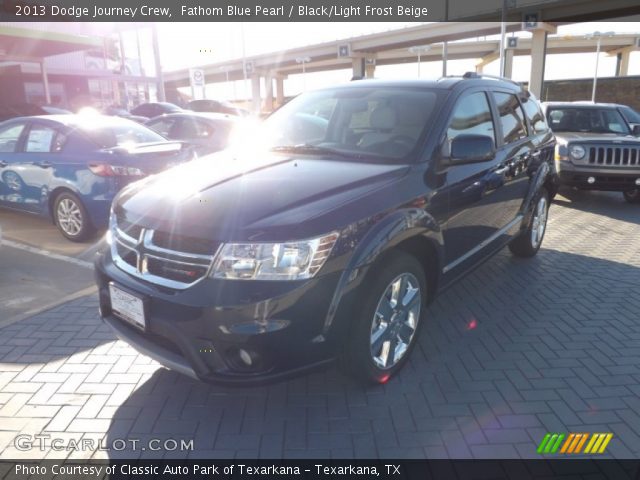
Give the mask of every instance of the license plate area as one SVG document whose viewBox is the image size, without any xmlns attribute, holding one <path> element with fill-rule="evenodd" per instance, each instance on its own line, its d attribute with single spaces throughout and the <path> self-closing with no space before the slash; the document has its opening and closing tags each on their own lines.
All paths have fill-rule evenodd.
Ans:
<svg viewBox="0 0 640 480">
<path fill-rule="evenodd" d="M 145 330 L 147 325 L 145 299 L 129 292 L 111 282 L 109 286 L 111 305 L 111 309 L 114 315 L 141 330 Z"/>
</svg>

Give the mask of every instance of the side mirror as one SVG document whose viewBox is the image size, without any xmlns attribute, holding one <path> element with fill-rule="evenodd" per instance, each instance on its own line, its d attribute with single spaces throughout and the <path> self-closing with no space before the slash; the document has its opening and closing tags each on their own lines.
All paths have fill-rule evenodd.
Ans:
<svg viewBox="0 0 640 480">
<path fill-rule="evenodd" d="M 493 158 L 495 154 L 494 141 L 491 137 L 484 135 L 465 134 L 455 137 L 451 142 L 449 163 L 453 164 L 458 163 L 466 163 L 487 161 Z"/>
<path fill-rule="evenodd" d="M 640 124 L 634 124 L 632 128 L 632 134 L 636 136 L 640 136 Z"/>
</svg>

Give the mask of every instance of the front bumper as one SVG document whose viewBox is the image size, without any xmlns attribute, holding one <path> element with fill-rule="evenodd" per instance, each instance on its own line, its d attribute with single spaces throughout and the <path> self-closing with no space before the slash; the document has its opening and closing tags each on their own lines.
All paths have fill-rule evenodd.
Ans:
<svg viewBox="0 0 640 480">
<path fill-rule="evenodd" d="M 561 184 L 588 190 L 615 191 L 627 191 L 639 188 L 635 183 L 637 179 L 640 179 L 640 168 L 635 167 L 621 168 L 579 167 L 566 160 L 556 161 L 556 168 Z M 595 183 L 589 183 L 588 180 L 591 176 L 595 179 Z"/>
<path fill-rule="evenodd" d="M 166 367 L 203 381 L 227 384 L 256 384 L 274 381 L 332 362 L 337 351 L 340 326 L 339 320 L 327 326 L 327 313 L 339 279 L 338 272 L 301 282 L 260 282 L 205 279 L 185 290 L 172 290 L 145 282 L 129 275 L 116 267 L 111 260 L 110 253 L 98 256 L 95 264 L 101 316 L 119 338 Z M 110 282 L 146 300 L 146 329 L 142 331 L 112 313 L 109 289 Z M 245 363 L 248 355 L 252 364 Z"/>
</svg>

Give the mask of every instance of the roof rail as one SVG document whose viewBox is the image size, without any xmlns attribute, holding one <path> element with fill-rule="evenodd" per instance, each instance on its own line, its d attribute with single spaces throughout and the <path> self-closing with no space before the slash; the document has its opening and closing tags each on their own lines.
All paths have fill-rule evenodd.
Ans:
<svg viewBox="0 0 640 480">
<path fill-rule="evenodd" d="M 522 84 L 511 79 L 510 78 L 492 75 L 484 74 L 470 71 L 465 73 L 462 77 L 465 79 L 478 78 L 486 78 L 504 81 L 511 83 L 518 86 L 518 87 L 522 87 Z"/>
</svg>

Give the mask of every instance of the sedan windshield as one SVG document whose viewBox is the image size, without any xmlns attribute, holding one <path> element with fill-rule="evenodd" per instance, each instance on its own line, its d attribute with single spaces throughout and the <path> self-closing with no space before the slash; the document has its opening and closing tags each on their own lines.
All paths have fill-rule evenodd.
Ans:
<svg viewBox="0 0 640 480">
<path fill-rule="evenodd" d="M 148 128 L 133 122 L 124 122 L 122 123 L 114 123 L 103 125 L 90 124 L 80 127 L 81 132 L 101 148 L 111 148 L 119 146 L 128 146 L 145 143 L 159 142 L 166 141 L 163 137 Z"/>
<path fill-rule="evenodd" d="M 550 127 L 555 132 L 580 132 L 599 133 L 630 134 L 629 128 L 626 122 L 622 116 L 616 109 L 610 108 L 587 108 L 563 107 L 549 109 L 548 116 Z"/>
<path fill-rule="evenodd" d="M 321 156 L 335 156 L 396 162 L 408 160 L 418 149 L 423 135 L 433 119 L 438 97 L 434 91 L 407 87 L 364 87 L 357 87 L 326 90 L 300 95 L 270 116 L 263 124 L 261 145 L 274 151 Z"/>
</svg>

